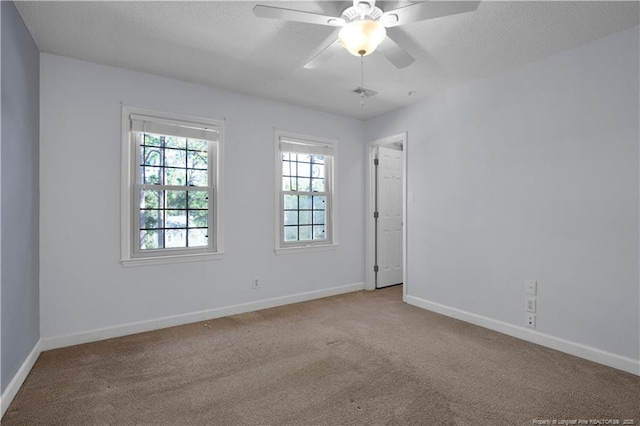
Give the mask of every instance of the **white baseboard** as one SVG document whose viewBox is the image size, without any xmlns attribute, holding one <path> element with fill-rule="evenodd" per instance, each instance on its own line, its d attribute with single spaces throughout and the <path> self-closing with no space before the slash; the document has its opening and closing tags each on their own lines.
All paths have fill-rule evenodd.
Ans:
<svg viewBox="0 0 640 426">
<path fill-rule="evenodd" d="M 0 420 L 2 418 L 24 382 L 36 361 L 42 350 L 41 347 L 41 340 L 38 340 L 32 350 L 26 358 L 17 372 L 2 394 L 0 400 Z"/>
<path fill-rule="evenodd" d="M 363 290 L 364 282 L 342 286 L 224 307 L 186 314 L 89 331 L 80 333 L 44 339 L 38 341 L 0 397 L 0 419 L 2 418 L 31 370 L 41 352 L 47 350 L 143 332 L 249 312 Z M 521 327 L 415 297 L 407 294 L 406 303 L 518 338 L 621 370 L 640 376 L 640 361 L 610 353 L 599 349 L 576 343 Z"/>
<path fill-rule="evenodd" d="M 486 328 L 530 342 L 566 353 L 640 376 L 640 361 L 618 355 L 595 348 L 566 340 L 529 329 L 450 307 L 413 296 L 406 296 L 406 302 L 412 305 Z"/>
<path fill-rule="evenodd" d="M 356 283 L 347 285 L 257 301 L 184 314 L 160 318 L 147 321 L 126 324 L 67 335 L 45 338 L 41 341 L 41 350 L 48 350 L 128 335 L 170 327 L 218 318 L 301 302 L 337 295 L 357 291 L 364 289 L 364 283 Z"/>
</svg>

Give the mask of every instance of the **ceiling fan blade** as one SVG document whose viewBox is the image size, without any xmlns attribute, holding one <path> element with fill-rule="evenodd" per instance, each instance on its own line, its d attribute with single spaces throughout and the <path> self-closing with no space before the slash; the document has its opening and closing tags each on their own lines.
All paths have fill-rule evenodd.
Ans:
<svg viewBox="0 0 640 426">
<path fill-rule="evenodd" d="M 379 21 L 386 27 L 392 27 L 409 23 L 474 11 L 478 8 L 480 1 L 427 1 L 413 4 L 390 11 L 384 12 Z"/>
<path fill-rule="evenodd" d="M 309 69 L 315 69 L 319 67 L 324 64 L 338 52 L 344 49 L 339 43 L 337 39 L 335 40 L 315 54 L 304 66 L 304 68 Z"/>
<path fill-rule="evenodd" d="M 256 5 L 253 9 L 254 14 L 259 17 L 277 19 L 322 25 L 333 26 L 342 26 L 346 23 L 342 18 L 323 15 L 307 12 L 262 5 Z"/>
<path fill-rule="evenodd" d="M 380 52 L 387 60 L 397 68 L 400 69 L 404 68 L 412 64 L 416 60 L 412 56 L 398 45 L 388 34 L 386 38 L 377 48 L 376 51 Z"/>
</svg>

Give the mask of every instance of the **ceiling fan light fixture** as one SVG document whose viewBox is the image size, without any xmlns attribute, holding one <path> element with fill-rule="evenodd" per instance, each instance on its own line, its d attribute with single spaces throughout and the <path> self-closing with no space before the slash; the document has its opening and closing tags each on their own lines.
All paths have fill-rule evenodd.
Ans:
<svg viewBox="0 0 640 426">
<path fill-rule="evenodd" d="M 386 31 L 383 25 L 376 21 L 368 20 L 353 21 L 342 27 L 339 33 L 338 39 L 340 44 L 348 50 L 353 56 L 366 56 L 372 53 L 377 47 L 386 37 Z"/>
</svg>

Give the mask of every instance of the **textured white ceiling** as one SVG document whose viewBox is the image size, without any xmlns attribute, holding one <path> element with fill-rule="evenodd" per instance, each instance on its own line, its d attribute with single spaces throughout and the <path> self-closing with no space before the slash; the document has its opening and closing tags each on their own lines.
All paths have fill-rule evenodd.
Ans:
<svg viewBox="0 0 640 426">
<path fill-rule="evenodd" d="M 335 28 L 259 18 L 251 12 L 255 4 L 264 4 L 338 16 L 352 2 L 306 1 L 275 2 L 265 1 L 152 2 L 148 1 L 33 2 L 17 1 L 16 5 L 40 50 L 44 52 L 151 73 L 277 100 L 362 119 L 366 119 L 421 100 L 438 91 L 534 61 L 638 24 L 640 20 L 639 2 L 559 1 L 483 1 L 475 12 L 409 24 L 388 31 L 417 60 L 403 70 L 396 69 L 376 52 L 365 58 L 364 86 L 379 93 L 360 108 L 358 95 L 352 92 L 360 83 L 360 59 L 342 51 L 319 69 L 307 70 L 302 66 L 321 45 L 333 39 Z M 411 2 L 376 2 L 385 11 Z"/>
</svg>

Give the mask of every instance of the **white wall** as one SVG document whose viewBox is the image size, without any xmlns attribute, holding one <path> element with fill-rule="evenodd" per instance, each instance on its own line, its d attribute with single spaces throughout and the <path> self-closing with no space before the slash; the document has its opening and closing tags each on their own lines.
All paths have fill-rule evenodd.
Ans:
<svg viewBox="0 0 640 426">
<path fill-rule="evenodd" d="M 414 193 L 414 202 L 408 205 L 408 296 L 473 315 L 524 327 L 524 280 L 535 279 L 539 282 L 537 332 L 634 360 L 640 359 L 639 278 L 639 31 L 636 27 L 526 66 L 446 92 L 421 103 L 366 122 L 367 141 L 408 130 L 408 191 Z"/>
<path fill-rule="evenodd" d="M 363 123 L 356 120 L 151 75 L 45 54 L 41 54 L 41 331 L 43 340 L 161 318 L 363 282 L 364 200 L 364 168 Z M 225 255 L 222 260 L 155 266 L 123 268 L 120 264 L 120 148 L 121 102 L 125 105 L 226 120 L 224 150 L 225 176 Z M 339 249 L 311 254 L 274 255 L 274 127 L 292 132 L 339 139 L 338 182 Z M 252 277 L 260 277 L 261 289 L 251 288 Z"/>
</svg>

